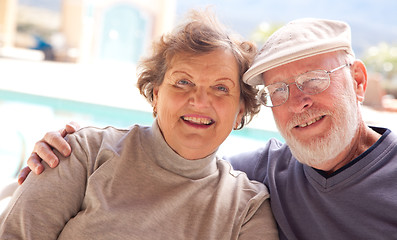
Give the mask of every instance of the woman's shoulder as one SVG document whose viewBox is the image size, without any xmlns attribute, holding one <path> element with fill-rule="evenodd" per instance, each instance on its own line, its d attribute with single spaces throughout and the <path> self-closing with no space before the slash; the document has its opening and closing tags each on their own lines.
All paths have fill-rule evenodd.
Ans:
<svg viewBox="0 0 397 240">
<path fill-rule="evenodd" d="M 127 138 L 138 134 L 143 132 L 148 127 L 135 124 L 128 128 L 119 128 L 111 126 L 101 127 L 88 126 L 80 129 L 74 133 L 66 136 L 66 139 L 72 148 L 79 148 L 88 150 L 89 149 L 95 152 L 99 151 L 104 148 L 109 148 L 113 149 L 124 144 L 123 143 Z"/>
<path fill-rule="evenodd" d="M 263 183 L 253 180 L 249 179 L 246 173 L 238 170 L 234 170 L 230 163 L 228 161 L 221 159 L 217 159 L 218 167 L 220 171 L 220 174 L 224 176 L 227 180 L 231 186 L 233 186 L 236 190 L 240 190 L 249 195 L 253 197 L 257 195 L 262 195 L 262 197 L 267 198 L 269 197 L 269 193 L 267 187 Z"/>
<path fill-rule="evenodd" d="M 142 131 L 147 127 L 136 124 L 128 128 L 120 128 L 112 126 L 100 127 L 90 126 L 84 127 L 80 129 L 74 133 L 67 136 L 68 138 L 73 137 L 79 140 L 94 141 L 99 141 L 117 139 L 121 138 L 126 135 L 130 133 L 134 134 L 134 133 Z"/>
<path fill-rule="evenodd" d="M 136 127 L 139 127 L 139 125 L 135 125 L 128 128 L 120 128 L 112 126 L 99 127 L 93 126 L 89 126 L 83 127 L 78 130 L 74 133 L 74 135 L 84 137 L 89 137 L 93 135 L 98 136 L 103 136 L 107 134 L 122 134 L 127 132 Z"/>
</svg>

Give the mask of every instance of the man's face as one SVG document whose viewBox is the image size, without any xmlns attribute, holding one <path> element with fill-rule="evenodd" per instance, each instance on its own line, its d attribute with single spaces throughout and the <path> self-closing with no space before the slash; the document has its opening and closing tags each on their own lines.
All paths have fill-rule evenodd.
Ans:
<svg viewBox="0 0 397 240">
<path fill-rule="evenodd" d="M 315 95 L 308 95 L 299 90 L 296 85 L 289 85 L 290 92 L 288 100 L 282 105 L 272 108 L 275 121 L 280 132 L 290 147 L 293 154 L 299 161 L 310 166 L 321 169 L 326 170 L 335 166 L 333 159 L 340 153 L 349 146 L 356 133 L 359 122 L 359 106 L 354 88 L 353 79 L 350 74 L 349 67 L 345 67 L 330 74 L 330 86 L 324 91 Z M 295 81 L 294 76 L 310 71 L 319 69 L 326 70 L 331 70 L 345 63 L 337 60 L 337 55 L 334 53 L 328 53 L 300 60 L 275 68 L 264 73 L 264 79 L 266 85 L 281 81 L 288 84 Z"/>
</svg>

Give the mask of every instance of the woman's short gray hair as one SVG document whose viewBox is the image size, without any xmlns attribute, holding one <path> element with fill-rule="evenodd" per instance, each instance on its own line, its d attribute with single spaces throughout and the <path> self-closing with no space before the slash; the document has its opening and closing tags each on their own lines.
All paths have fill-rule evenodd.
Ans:
<svg viewBox="0 0 397 240">
<path fill-rule="evenodd" d="M 230 32 L 222 25 L 218 22 L 215 16 L 208 9 L 204 11 L 191 11 L 185 21 L 168 34 L 164 34 L 159 40 L 153 43 L 151 55 L 143 59 L 138 66 L 138 80 L 137 85 L 142 95 L 152 104 L 153 98 L 153 91 L 156 86 L 160 86 L 171 61 L 176 54 L 183 53 L 187 53 L 200 55 L 209 53 L 220 48 L 230 50 L 233 54 L 239 67 L 240 85 L 240 98 L 243 102 L 245 107 L 245 114 L 238 128 L 239 130 L 247 123 L 253 119 L 251 118 L 259 112 L 260 105 L 256 99 L 257 89 L 242 82 L 242 75 L 250 66 L 256 53 L 256 48 L 254 44 L 243 40 L 237 35 Z"/>
</svg>

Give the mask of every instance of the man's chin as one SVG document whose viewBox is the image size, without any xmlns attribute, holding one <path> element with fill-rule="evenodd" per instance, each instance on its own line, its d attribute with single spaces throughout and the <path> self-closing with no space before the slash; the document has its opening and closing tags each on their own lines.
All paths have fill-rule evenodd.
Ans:
<svg viewBox="0 0 397 240">
<path fill-rule="evenodd" d="M 323 142 L 311 139 L 300 140 L 294 139 L 286 139 L 286 142 L 290 148 L 293 155 L 300 163 L 316 168 L 322 166 L 326 165 L 329 160 L 335 153 L 331 153 L 327 150 L 329 150 L 329 145 Z"/>
</svg>

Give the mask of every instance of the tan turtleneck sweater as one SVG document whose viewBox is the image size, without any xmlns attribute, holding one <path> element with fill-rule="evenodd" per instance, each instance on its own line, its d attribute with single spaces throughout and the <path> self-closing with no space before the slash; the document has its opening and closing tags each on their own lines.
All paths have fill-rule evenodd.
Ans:
<svg viewBox="0 0 397 240">
<path fill-rule="evenodd" d="M 228 163 L 215 157 L 215 153 L 203 159 L 195 160 L 186 160 L 175 153 L 165 142 L 155 121 L 152 127 L 133 126 L 130 130 L 120 130 L 110 127 L 103 129 L 85 128 L 70 136 L 68 140 L 73 150 L 72 155 L 65 159 L 58 154 L 60 165 L 54 169 L 47 168 L 39 177 L 31 173 L 26 181 L 15 193 L 9 205 L 2 215 L 0 221 L 0 239 L 97 239 L 184 239 L 226 239 L 277 239 L 277 230 L 269 204 L 269 195 L 265 186 L 260 183 L 249 181 L 244 173 L 233 171 Z"/>
</svg>

